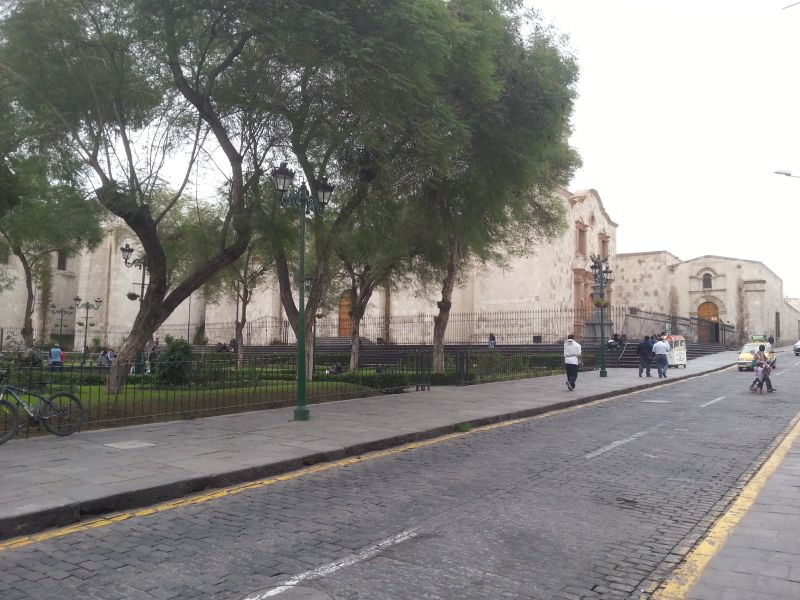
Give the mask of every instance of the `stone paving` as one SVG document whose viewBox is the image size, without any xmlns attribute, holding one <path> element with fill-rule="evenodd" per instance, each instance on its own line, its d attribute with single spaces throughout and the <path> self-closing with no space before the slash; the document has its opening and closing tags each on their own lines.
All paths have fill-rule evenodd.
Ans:
<svg viewBox="0 0 800 600">
<path fill-rule="evenodd" d="M 7 537 L 74 521 L 84 516 L 148 504 L 198 491 L 287 471 L 306 465 L 451 432 L 458 423 L 480 424 L 531 415 L 718 370 L 735 363 L 736 353 L 724 353 L 692 360 L 686 369 L 670 370 L 668 380 L 639 378 L 635 369 L 611 370 L 609 378 L 599 378 L 596 373 L 581 373 L 576 391 L 568 391 L 561 376 L 410 393 L 311 406 L 311 422 L 293 422 L 291 408 L 81 433 L 65 438 L 46 437 L 14 440 L 0 447 L 0 468 L 3 484 L 0 488 L 0 536 Z M 800 581 L 797 535 L 800 524 L 800 455 L 793 449 L 690 596 L 694 600 L 714 600 L 718 598 L 758 598 L 754 590 L 770 590 L 768 598 L 797 598 Z"/>
</svg>

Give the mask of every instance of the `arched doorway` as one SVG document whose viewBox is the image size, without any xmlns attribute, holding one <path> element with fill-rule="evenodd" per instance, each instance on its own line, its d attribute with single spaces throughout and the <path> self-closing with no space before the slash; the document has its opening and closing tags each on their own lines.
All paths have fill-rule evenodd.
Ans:
<svg viewBox="0 0 800 600">
<path fill-rule="evenodd" d="M 340 294 L 338 312 L 338 336 L 343 337 L 350 337 L 352 333 L 352 328 L 350 314 L 353 302 L 353 297 L 352 290 L 346 290 Z"/>
<path fill-rule="evenodd" d="M 704 302 L 699 306 L 697 311 L 698 321 L 698 341 L 701 343 L 719 343 L 719 308 L 714 302 Z"/>
</svg>

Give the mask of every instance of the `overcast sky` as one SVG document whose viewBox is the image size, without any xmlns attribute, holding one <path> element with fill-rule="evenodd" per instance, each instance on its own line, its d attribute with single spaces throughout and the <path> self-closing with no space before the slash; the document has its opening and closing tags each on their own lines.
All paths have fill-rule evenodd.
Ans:
<svg viewBox="0 0 800 600">
<path fill-rule="evenodd" d="M 572 144 L 580 151 L 584 165 L 571 181 L 570 190 L 596 188 L 611 218 L 618 223 L 617 252 L 668 251 L 685 260 L 704 255 L 717 255 L 761 261 L 784 280 L 784 295 L 800 298 L 800 275 L 795 254 L 800 252 L 800 179 L 773 174 L 781 169 L 800 175 L 800 5 L 784 9 L 795 0 L 525 0 L 549 22 L 568 35 L 580 67 L 579 97 L 574 115 Z"/>
</svg>

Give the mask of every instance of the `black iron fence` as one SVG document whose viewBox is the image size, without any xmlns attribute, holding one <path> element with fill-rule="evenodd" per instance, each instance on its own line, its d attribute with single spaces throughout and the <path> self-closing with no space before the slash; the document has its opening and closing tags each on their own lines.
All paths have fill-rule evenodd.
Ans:
<svg viewBox="0 0 800 600">
<path fill-rule="evenodd" d="M 117 393 L 106 389 L 110 368 L 70 362 L 54 370 L 43 361 L 38 364 L 26 364 L 8 360 L 0 364 L 8 384 L 47 395 L 64 389 L 79 395 L 85 411 L 84 428 L 99 428 L 164 420 L 182 419 L 295 405 L 297 395 L 297 354 L 276 354 L 251 358 L 239 365 L 234 355 L 201 355 L 197 360 L 175 362 L 156 358 L 152 364 L 143 360 L 125 367 L 129 372 L 127 383 Z M 364 365 L 356 371 L 349 371 L 346 355 L 319 355 L 307 385 L 307 400 L 309 404 L 404 391 L 430 385 L 430 352 L 413 351 L 400 354 L 390 360 Z"/>
<path fill-rule="evenodd" d="M 117 392 L 107 390 L 110 368 L 70 362 L 55 370 L 47 366 L 46 360 L 0 360 L 0 370 L 5 371 L 5 382 L 46 395 L 65 390 L 80 397 L 85 413 L 84 430 L 169 420 L 189 419 L 206 416 L 292 406 L 297 402 L 297 353 L 280 352 L 249 357 L 240 365 L 233 354 L 203 354 L 190 361 L 172 362 L 162 357 L 150 363 L 143 359 L 125 367 L 129 373 L 127 383 Z M 307 385 L 307 404 L 427 389 L 432 385 L 461 385 L 550 375 L 564 371 L 560 345 L 533 349 L 515 348 L 492 350 L 482 348 L 452 347 L 445 353 L 445 373 L 432 374 L 432 353 L 429 348 L 412 348 L 391 353 L 366 355 L 357 371 L 349 371 L 347 354 L 316 354 Z M 43 429 L 34 421 L 23 419 L 22 436 L 40 433 Z M 584 353 L 586 369 L 597 363 L 592 351 Z"/>
<path fill-rule="evenodd" d="M 490 333 L 494 335 L 499 346 L 557 343 L 573 332 L 579 340 L 599 341 L 599 308 L 583 310 L 564 309 L 455 313 L 450 314 L 445 340 L 448 345 L 487 345 Z M 609 338 L 612 333 L 625 334 L 629 340 L 640 339 L 645 334 L 657 334 L 664 331 L 685 336 L 689 343 L 707 343 L 736 344 L 734 326 L 714 321 L 643 311 L 633 307 L 612 307 L 603 310 L 604 335 Z M 434 313 L 390 317 L 368 316 L 361 320 L 360 334 L 364 342 L 382 345 L 433 345 Z M 246 323 L 244 331 L 244 346 L 294 345 L 297 339 L 287 320 L 274 317 L 262 317 Z M 163 326 L 154 334 L 163 341 L 167 335 L 197 344 L 229 343 L 234 336 L 234 323 L 205 323 L 199 332 L 184 325 Z M 337 315 L 328 315 L 318 320 L 314 327 L 314 338 L 330 341 L 336 339 L 346 342 L 350 335 L 350 326 Z M 103 347 L 118 349 L 130 333 L 128 329 L 90 330 L 87 345 L 92 349 Z M 20 346 L 19 330 L 5 328 L 4 332 L 5 348 L 0 344 L 0 353 Z M 80 330 L 72 341 L 59 339 L 63 346 L 80 350 L 84 344 Z M 35 336 L 40 345 L 46 345 L 53 339 L 42 340 L 37 332 Z"/>
</svg>

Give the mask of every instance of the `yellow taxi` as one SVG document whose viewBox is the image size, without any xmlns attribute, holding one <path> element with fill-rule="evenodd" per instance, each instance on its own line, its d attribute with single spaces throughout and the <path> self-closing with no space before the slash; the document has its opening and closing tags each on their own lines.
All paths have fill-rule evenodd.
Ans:
<svg viewBox="0 0 800 600">
<path fill-rule="evenodd" d="M 770 343 L 763 341 L 747 342 L 739 352 L 738 359 L 738 371 L 753 370 L 753 359 L 755 354 L 758 350 L 760 345 L 766 347 L 764 351 L 767 357 L 767 361 L 771 367 L 774 367 L 776 360 L 774 351 Z"/>
</svg>

